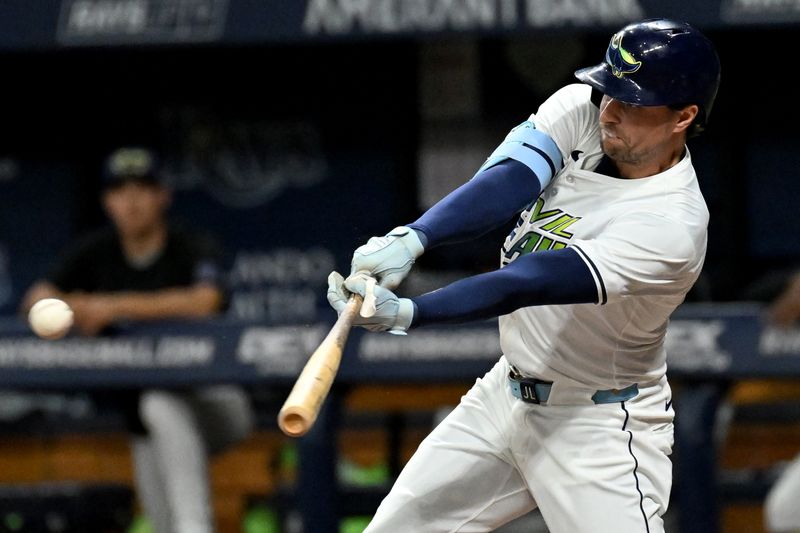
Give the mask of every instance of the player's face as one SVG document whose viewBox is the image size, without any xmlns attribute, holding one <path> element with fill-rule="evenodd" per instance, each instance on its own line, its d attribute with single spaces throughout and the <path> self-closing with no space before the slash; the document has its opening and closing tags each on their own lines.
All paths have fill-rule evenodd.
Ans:
<svg viewBox="0 0 800 533">
<path fill-rule="evenodd" d="M 109 189 L 103 194 L 103 201 L 105 209 L 118 231 L 124 236 L 132 237 L 143 236 L 164 224 L 164 215 L 169 202 L 169 192 L 162 187 L 150 184 L 131 181 Z"/>
<path fill-rule="evenodd" d="M 685 112 L 680 110 L 674 110 L 666 106 L 639 106 L 626 103 L 604 95 L 601 102 L 599 121 L 602 148 L 605 154 L 619 164 L 630 166 L 658 165 L 671 158 L 677 144 L 682 148 L 684 139 L 681 134 L 689 124 L 683 124 Z"/>
</svg>

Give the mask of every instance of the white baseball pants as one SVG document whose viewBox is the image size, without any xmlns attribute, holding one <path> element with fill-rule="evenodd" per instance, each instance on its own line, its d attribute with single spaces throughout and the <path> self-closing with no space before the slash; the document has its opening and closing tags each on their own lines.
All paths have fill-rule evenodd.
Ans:
<svg viewBox="0 0 800 533">
<path fill-rule="evenodd" d="M 662 515 L 667 509 L 672 477 L 670 455 L 673 442 L 671 395 L 667 380 L 641 388 L 638 396 L 628 401 L 595 405 L 590 398 L 595 391 L 553 387 L 548 405 L 527 404 L 511 395 L 507 379 L 509 366 L 503 357 L 492 370 L 476 382 L 453 412 L 424 440 L 395 483 L 364 533 L 488 532 L 538 507 L 551 533 L 663 533 Z"/>
</svg>

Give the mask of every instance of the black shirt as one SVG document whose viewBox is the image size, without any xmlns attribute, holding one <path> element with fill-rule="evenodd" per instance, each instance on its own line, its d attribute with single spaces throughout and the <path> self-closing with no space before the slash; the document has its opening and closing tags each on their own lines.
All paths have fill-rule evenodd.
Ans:
<svg viewBox="0 0 800 533">
<path fill-rule="evenodd" d="M 66 292 L 78 291 L 95 292 L 143 291 L 176 287 L 188 287 L 200 282 L 212 283 L 222 288 L 221 255 L 218 249 L 210 239 L 193 235 L 181 230 L 169 229 L 166 247 L 159 254 L 143 265 L 133 265 L 125 258 L 119 238 L 111 227 L 86 236 L 68 249 L 63 259 L 46 278 L 59 289 Z"/>
</svg>

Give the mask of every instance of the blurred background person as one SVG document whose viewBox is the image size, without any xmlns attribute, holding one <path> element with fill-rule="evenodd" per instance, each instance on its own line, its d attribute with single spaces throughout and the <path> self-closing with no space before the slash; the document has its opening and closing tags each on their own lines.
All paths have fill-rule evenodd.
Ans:
<svg viewBox="0 0 800 533">
<path fill-rule="evenodd" d="M 22 305 L 25 312 L 39 299 L 50 297 L 62 298 L 73 308 L 76 329 L 83 335 L 108 334 L 115 323 L 177 318 L 204 318 L 218 314 L 225 306 L 226 299 L 218 251 L 210 240 L 171 225 L 166 216 L 171 198 L 170 190 L 160 182 L 154 153 L 144 148 L 126 147 L 117 150 L 109 156 L 104 167 L 102 205 L 113 225 L 77 240 L 46 278 L 35 283 L 26 293 Z M 150 389 L 98 393 L 97 402 L 113 404 L 124 411 L 131 432 L 135 482 L 140 501 L 156 533 L 204 533 L 214 531 L 209 483 L 208 456 L 246 437 L 254 425 L 249 400 L 243 389 L 230 385 L 214 385 L 181 390 Z"/>
<path fill-rule="evenodd" d="M 800 455 L 798 455 L 786 468 L 771 488 L 764 502 L 764 510 L 765 526 L 768 531 L 774 533 L 790 533 L 800 531 L 800 473 Z M 769 315 L 772 323 L 781 327 L 790 327 L 797 324 L 800 319 L 800 269 L 784 278 L 783 289 L 774 299 L 769 309 Z"/>
<path fill-rule="evenodd" d="M 800 320 L 800 268 L 790 275 L 782 290 L 771 305 L 770 314 L 772 321 L 779 326 L 787 327 L 795 323 Z"/>
</svg>

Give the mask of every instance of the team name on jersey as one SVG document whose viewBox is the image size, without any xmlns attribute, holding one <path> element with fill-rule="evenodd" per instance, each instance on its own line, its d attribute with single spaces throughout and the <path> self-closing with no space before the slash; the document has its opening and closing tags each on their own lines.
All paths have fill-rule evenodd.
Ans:
<svg viewBox="0 0 800 533">
<path fill-rule="evenodd" d="M 566 247 L 573 234 L 567 230 L 573 224 L 582 218 L 568 214 L 558 208 L 545 210 L 545 201 L 540 196 L 531 206 L 522 212 L 516 226 L 506 239 L 501 252 L 501 264 L 506 265 L 522 255 L 543 250 L 554 250 Z"/>
</svg>

